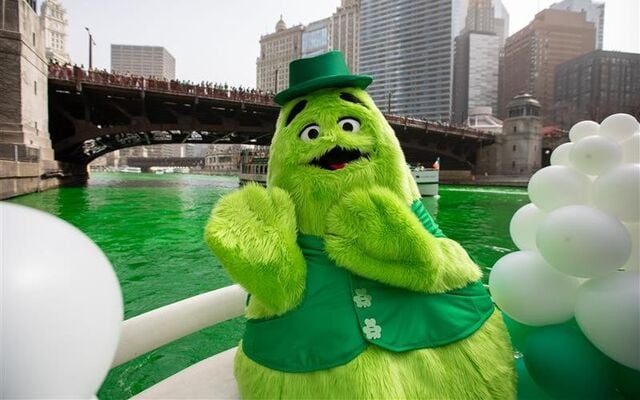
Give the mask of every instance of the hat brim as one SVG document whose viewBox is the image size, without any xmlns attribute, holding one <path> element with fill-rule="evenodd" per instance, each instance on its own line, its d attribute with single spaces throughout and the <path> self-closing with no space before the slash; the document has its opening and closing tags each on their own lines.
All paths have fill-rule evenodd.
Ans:
<svg viewBox="0 0 640 400">
<path fill-rule="evenodd" d="M 371 76 L 365 75 L 335 75 L 333 76 L 325 76 L 310 80 L 298 85 L 289 88 L 276 94 L 273 99 L 277 104 L 282 105 L 293 99 L 310 93 L 316 90 L 326 88 L 355 87 L 363 89 L 370 85 L 373 79 Z"/>
</svg>

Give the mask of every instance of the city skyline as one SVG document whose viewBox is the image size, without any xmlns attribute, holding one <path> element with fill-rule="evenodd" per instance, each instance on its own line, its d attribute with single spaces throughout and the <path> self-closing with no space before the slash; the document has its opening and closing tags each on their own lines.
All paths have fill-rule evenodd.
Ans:
<svg viewBox="0 0 640 400">
<path fill-rule="evenodd" d="M 93 49 L 93 63 L 96 68 L 110 69 L 109 50 L 112 43 L 123 44 L 163 46 L 176 57 L 176 78 L 182 80 L 224 82 L 235 86 L 256 87 L 256 60 L 260 53 L 259 36 L 272 33 L 281 13 L 288 27 L 299 23 L 305 24 L 329 17 L 340 4 L 340 0 L 335 0 L 309 3 L 290 0 L 271 0 L 258 2 L 247 0 L 239 0 L 232 3 L 213 3 L 202 0 L 183 1 L 178 9 L 174 3 L 164 0 L 139 0 L 134 3 L 118 0 L 106 2 L 74 0 L 62 0 L 68 12 L 69 25 L 69 51 L 73 63 L 88 66 L 88 35 L 84 28 L 89 26 L 96 44 Z M 604 50 L 640 52 L 640 28 L 624 21 L 640 20 L 640 5 L 631 0 L 605 0 L 605 27 Z M 532 20 L 536 12 L 551 5 L 554 0 L 502 0 L 510 15 L 510 35 L 522 28 Z M 145 22 L 145 18 L 155 21 L 167 21 L 167 24 L 150 24 Z M 111 21 L 118 21 L 118 29 L 112 29 Z M 252 10 L 251 15 L 245 14 L 248 9 Z"/>
</svg>

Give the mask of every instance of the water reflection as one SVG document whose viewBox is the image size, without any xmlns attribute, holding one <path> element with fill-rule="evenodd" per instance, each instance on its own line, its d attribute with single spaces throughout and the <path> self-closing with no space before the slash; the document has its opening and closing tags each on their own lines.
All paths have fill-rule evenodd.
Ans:
<svg viewBox="0 0 640 400">
<path fill-rule="evenodd" d="M 238 187 L 238 177 L 223 176 L 170 174 L 159 175 L 142 173 L 138 174 L 114 173 L 93 173 L 90 178 L 88 184 L 91 187 L 116 187 L 125 188 L 129 187 L 148 188 L 158 187 L 159 188 L 178 188 L 182 187 L 211 188 L 233 188 Z"/>
</svg>

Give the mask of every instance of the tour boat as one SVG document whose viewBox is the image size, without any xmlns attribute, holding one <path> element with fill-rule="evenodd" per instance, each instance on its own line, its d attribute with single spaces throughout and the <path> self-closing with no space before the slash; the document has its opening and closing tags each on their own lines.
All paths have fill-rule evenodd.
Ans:
<svg viewBox="0 0 640 400">
<path fill-rule="evenodd" d="M 118 348 L 111 368 L 115 367 L 169 343 L 205 328 L 243 315 L 248 293 L 238 285 L 232 285 L 179 301 L 137 316 L 123 322 Z M 237 346 L 199 362 L 171 376 L 136 395 L 132 399 L 162 398 L 167 399 L 214 398 L 236 399 L 240 397 L 233 373 L 233 363 Z"/>
<path fill-rule="evenodd" d="M 439 170 L 434 168 L 417 168 L 413 167 L 415 168 L 411 168 L 412 174 L 418 186 L 420 193 L 423 197 L 428 196 L 437 196 L 439 189 Z"/>
<path fill-rule="evenodd" d="M 119 170 L 120 172 L 129 173 L 141 173 L 142 171 L 143 170 L 139 167 L 124 167 Z"/>
</svg>

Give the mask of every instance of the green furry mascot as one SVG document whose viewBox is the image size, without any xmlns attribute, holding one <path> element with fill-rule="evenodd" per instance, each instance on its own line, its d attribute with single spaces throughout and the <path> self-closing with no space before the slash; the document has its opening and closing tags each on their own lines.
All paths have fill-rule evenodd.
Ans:
<svg viewBox="0 0 640 400">
<path fill-rule="evenodd" d="M 507 399 L 515 397 L 515 374 L 510 340 L 502 320 L 481 283 L 479 269 L 459 244 L 445 237 L 425 209 L 394 132 L 365 90 L 373 78 L 350 74 L 340 52 L 330 52 L 316 57 L 297 60 L 290 64 L 290 88 L 276 95 L 275 101 L 282 105 L 270 151 L 267 189 L 251 184 L 222 198 L 214 208 L 205 233 L 207 243 L 232 278 L 251 294 L 246 312 L 247 326 L 235 360 L 235 375 L 243 398 L 373 398 L 452 399 L 475 398 Z"/>
</svg>

